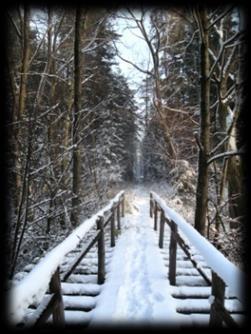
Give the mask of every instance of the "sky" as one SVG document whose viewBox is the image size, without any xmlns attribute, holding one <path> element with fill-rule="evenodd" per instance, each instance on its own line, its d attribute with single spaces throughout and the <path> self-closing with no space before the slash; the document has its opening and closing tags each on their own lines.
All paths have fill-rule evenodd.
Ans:
<svg viewBox="0 0 251 334">
<path fill-rule="evenodd" d="M 115 23 L 115 27 L 117 31 L 121 36 L 116 45 L 122 57 L 134 63 L 141 68 L 147 70 L 150 58 L 150 55 L 148 47 L 146 43 L 142 38 L 141 34 L 135 23 L 125 19 L 121 18 L 117 18 Z M 122 60 L 118 57 L 115 57 L 119 64 L 118 66 L 122 73 L 128 80 L 129 85 L 131 89 L 137 89 L 142 84 L 142 80 L 145 78 L 145 74 L 136 69 L 130 64 Z M 121 16 L 125 16 L 125 12 L 120 12 Z M 135 15 L 139 16 L 141 14 L 139 12 L 135 12 Z M 138 101 L 139 97 L 136 93 L 136 100 Z"/>
</svg>

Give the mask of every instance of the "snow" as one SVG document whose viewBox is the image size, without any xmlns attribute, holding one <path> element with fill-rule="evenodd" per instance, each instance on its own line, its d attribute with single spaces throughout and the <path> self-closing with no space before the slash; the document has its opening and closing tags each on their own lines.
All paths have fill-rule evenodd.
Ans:
<svg viewBox="0 0 251 334">
<path fill-rule="evenodd" d="M 176 286 L 172 286 L 172 295 L 175 296 L 179 297 L 180 296 L 191 296 L 199 298 L 203 298 L 201 297 L 207 298 L 211 293 L 211 287 L 206 286 L 200 287 L 192 287 L 182 286 L 180 287 Z"/>
<path fill-rule="evenodd" d="M 62 292 L 63 294 L 70 295 L 82 295 L 86 294 L 91 295 L 97 295 L 100 291 L 100 285 L 92 283 L 88 284 L 89 285 L 78 283 L 67 283 L 63 282 L 62 284 L 61 282 Z"/>
<path fill-rule="evenodd" d="M 167 277 L 168 245 L 170 238 L 169 231 L 165 231 L 165 249 L 159 249 L 158 244 L 158 235 L 153 228 L 153 222 L 149 215 L 149 195 L 142 186 L 137 186 L 128 201 L 131 211 L 121 221 L 122 230 L 117 239 L 116 245 L 111 252 L 107 244 L 106 263 L 106 282 L 101 285 L 96 284 L 96 275 L 82 275 L 76 272 L 70 277 L 69 282 L 62 282 L 62 288 L 63 300 L 66 308 L 71 309 L 65 311 L 67 322 L 79 324 L 90 322 L 89 326 L 125 324 L 164 325 L 179 327 L 203 323 L 208 324 L 209 316 L 202 313 L 209 312 L 212 301 L 211 288 L 204 286 L 205 282 L 189 261 L 185 261 L 186 256 L 182 250 L 178 248 L 178 252 L 176 286 L 171 286 Z M 108 206 L 75 230 L 66 240 L 53 250 L 19 283 L 12 290 L 12 317 L 17 322 L 22 320 L 24 316 L 31 319 L 35 317 L 27 307 L 32 304 L 38 304 L 45 293 L 51 276 L 58 265 L 64 262 L 65 267 L 71 259 L 70 254 L 65 256 L 70 250 L 75 249 L 79 242 L 95 223 L 98 216 L 102 215 L 117 201 L 121 193 L 119 193 Z M 200 268 L 207 264 L 227 282 L 226 295 L 241 297 L 239 293 L 241 279 L 244 275 L 178 214 L 166 205 L 158 195 L 153 193 L 154 197 L 165 211 L 166 216 L 177 224 L 187 243 L 193 245 L 190 250 L 199 263 Z M 237 299 L 225 300 L 226 309 L 235 312 L 243 309 L 240 303 Z M 79 268 L 93 268 L 97 261 L 94 254 L 89 254 L 87 258 L 81 262 Z M 182 314 L 178 312 L 189 313 L 192 309 L 199 314 Z M 180 299 L 185 295 L 189 299 Z M 77 311 L 72 311 L 75 308 L 81 309 Z M 93 310 L 84 312 L 89 309 Z"/>
<path fill-rule="evenodd" d="M 134 210 L 133 215 L 127 215 L 122 224 L 122 232 L 117 242 L 110 265 L 106 281 L 102 287 L 102 291 L 97 300 L 97 305 L 93 312 L 91 326 L 101 324 L 110 324 L 139 323 L 144 322 L 144 324 L 163 323 L 179 326 L 180 315 L 176 311 L 175 299 L 171 295 L 171 287 L 167 278 L 167 271 L 158 247 L 157 238 L 149 218 L 149 201 L 145 194 L 141 194 L 139 189 L 133 202 L 134 204 Z"/>
<path fill-rule="evenodd" d="M 70 283 L 96 283 L 97 281 L 97 275 L 93 274 L 86 275 L 76 274 L 71 274 L 69 278 L 66 280 Z"/>
<path fill-rule="evenodd" d="M 121 191 L 110 202 L 107 206 L 89 219 L 85 221 L 78 227 L 61 243 L 47 254 L 33 269 L 24 279 L 13 287 L 10 292 L 9 318 L 11 322 L 16 323 L 20 322 L 24 316 L 25 312 L 29 305 L 37 303 L 41 300 L 47 289 L 52 276 L 63 260 L 66 255 L 71 251 L 76 248 L 88 231 L 96 225 L 96 220 L 110 210 L 115 203 L 117 203 L 120 197 L 125 192 Z"/>
<path fill-rule="evenodd" d="M 95 307 L 95 297 L 85 296 L 63 296 L 63 299 L 64 307 L 67 308 L 89 309 L 91 309 Z"/>
<path fill-rule="evenodd" d="M 208 299 L 209 304 L 212 305 L 213 304 L 215 300 L 215 296 L 211 295 L 210 295 Z"/>
<path fill-rule="evenodd" d="M 184 234 L 189 241 L 200 253 L 204 258 L 208 265 L 223 279 L 230 289 L 240 300 L 244 300 L 244 296 L 242 294 L 242 282 L 244 282 L 245 277 L 243 272 L 240 270 L 233 264 L 221 253 L 206 239 L 180 216 L 179 214 L 169 207 L 166 204 L 156 193 L 152 192 L 153 198 L 157 201 L 164 211 L 167 218 L 173 220 Z"/>
<path fill-rule="evenodd" d="M 84 326 L 87 325 L 91 318 L 92 311 L 88 312 L 67 310 L 64 313 L 65 317 L 65 321 L 67 325 L 78 325 L 76 326 L 83 325 L 84 328 Z M 50 316 L 48 320 L 48 324 L 52 322 L 52 316 Z"/>
<path fill-rule="evenodd" d="M 205 285 L 205 281 L 201 276 L 197 275 L 191 276 L 181 275 L 176 277 L 176 285 L 179 286 L 187 285 L 188 286 L 203 286 Z"/>
</svg>

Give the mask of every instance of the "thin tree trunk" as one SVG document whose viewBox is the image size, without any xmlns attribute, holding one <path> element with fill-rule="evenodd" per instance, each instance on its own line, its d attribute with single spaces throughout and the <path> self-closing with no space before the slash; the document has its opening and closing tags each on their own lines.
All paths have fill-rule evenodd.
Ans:
<svg viewBox="0 0 251 334">
<path fill-rule="evenodd" d="M 241 156 L 236 156 L 229 159 L 228 162 L 227 177 L 228 183 L 229 211 L 230 217 L 234 219 L 238 218 L 240 222 L 243 221 L 246 214 L 246 192 L 245 187 L 243 162 Z M 240 117 L 241 111 L 243 111 L 241 103 L 241 99 L 242 93 L 240 86 L 241 78 L 241 65 L 240 63 L 237 72 L 237 79 L 235 115 L 234 122 L 229 134 L 230 137 L 229 142 L 229 150 L 236 150 L 237 148 L 238 139 L 237 124 Z M 241 59 L 241 51 L 239 46 L 238 54 L 239 53 Z"/>
<path fill-rule="evenodd" d="M 24 5 L 24 10 L 22 28 L 22 60 L 19 90 L 18 103 L 14 119 L 18 122 L 20 121 L 25 112 L 26 103 L 27 95 L 27 74 L 29 66 L 30 45 L 29 44 L 29 25 L 30 11 L 28 7 Z M 16 163 L 16 181 L 17 207 L 18 207 L 20 201 L 21 193 L 20 195 L 22 181 L 21 179 L 19 165 L 20 165 L 19 161 L 20 153 L 19 141 L 20 131 L 19 124 L 16 129 L 16 140 L 15 147 L 17 151 L 16 154 L 15 165 Z"/>
<path fill-rule="evenodd" d="M 207 22 L 207 17 L 206 10 L 203 8 L 200 12 L 198 19 L 200 20 L 201 48 L 200 52 L 201 56 L 201 62 L 200 66 L 201 76 L 201 90 L 200 113 L 200 139 L 201 147 L 199 152 L 198 171 L 198 175 L 196 195 L 195 223 L 195 227 L 202 235 L 206 235 L 206 217 L 208 197 L 208 169 L 207 160 L 209 152 L 210 146 L 210 89 L 209 68 L 209 55 L 208 51 L 209 47 L 208 31 L 206 30 Z"/>
<path fill-rule="evenodd" d="M 28 9 L 25 5 L 24 9 L 23 24 L 23 43 L 22 64 L 21 72 L 20 85 L 19 100 L 18 115 L 18 120 L 20 120 L 20 118 L 23 114 L 25 109 L 25 105 L 27 94 L 27 75 L 29 63 L 29 56 L 30 52 L 29 41 L 29 7 Z"/>
<path fill-rule="evenodd" d="M 81 37 L 80 33 L 81 23 L 81 11 L 78 7 L 76 10 L 75 25 L 74 53 L 74 92 L 73 115 L 73 181 L 72 188 L 73 194 L 72 205 L 71 218 L 71 222 L 73 226 L 77 226 L 79 222 L 79 210 L 80 198 L 79 200 L 80 192 L 80 183 L 81 179 L 80 174 L 81 170 L 80 165 L 81 164 L 79 148 L 77 144 L 78 140 L 78 131 L 80 107 L 81 84 L 80 73 L 80 45 Z"/>
</svg>

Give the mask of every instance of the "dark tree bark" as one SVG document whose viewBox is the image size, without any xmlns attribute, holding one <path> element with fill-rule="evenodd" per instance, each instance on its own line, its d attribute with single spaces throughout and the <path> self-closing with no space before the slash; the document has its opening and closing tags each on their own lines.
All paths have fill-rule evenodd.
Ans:
<svg viewBox="0 0 251 334">
<path fill-rule="evenodd" d="M 206 219 L 208 196 L 208 167 L 207 163 L 210 147 L 210 90 L 209 67 L 209 55 L 208 51 L 209 45 L 209 41 L 207 28 L 207 16 L 205 8 L 200 10 L 197 16 L 201 40 L 200 51 L 201 59 L 200 68 L 201 74 L 200 119 L 200 144 L 198 167 L 198 174 L 196 196 L 195 224 L 195 228 L 203 235 L 206 235 Z"/>
<path fill-rule="evenodd" d="M 73 159 L 72 161 L 73 165 L 72 169 L 73 173 L 73 181 L 72 185 L 73 197 L 72 201 L 71 222 L 73 226 L 77 226 L 79 222 L 79 210 L 80 198 L 79 200 L 80 192 L 81 171 L 80 164 L 81 166 L 80 153 L 79 148 L 77 144 L 78 140 L 78 132 L 80 108 L 81 83 L 80 68 L 80 58 L 81 24 L 81 11 L 78 7 L 76 10 L 75 25 L 74 53 L 74 92 L 73 115 Z"/>
<path fill-rule="evenodd" d="M 14 119 L 18 122 L 20 121 L 25 111 L 26 102 L 27 96 L 27 74 L 29 66 L 30 45 L 29 42 L 29 31 L 30 9 L 26 6 L 24 6 L 24 10 L 22 26 L 22 60 L 20 82 L 19 89 L 17 110 L 15 112 Z M 18 206 L 20 202 L 22 185 L 22 181 L 19 172 L 19 166 L 20 164 L 18 158 L 20 155 L 19 139 L 20 135 L 20 129 L 18 126 L 16 129 L 16 138 L 15 142 L 16 156 L 15 163 L 17 171 L 16 176 L 16 185 L 17 189 L 16 194 L 17 194 L 16 201 L 16 206 Z"/>
</svg>

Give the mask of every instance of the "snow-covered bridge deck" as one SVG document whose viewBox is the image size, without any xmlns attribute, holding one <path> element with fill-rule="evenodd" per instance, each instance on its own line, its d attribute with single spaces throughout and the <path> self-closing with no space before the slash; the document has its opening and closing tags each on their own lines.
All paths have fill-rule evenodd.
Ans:
<svg viewBox="0 0 251 334">
<path fill-rule="evenodd" d="M 124 192 L 119 193 L 106 208 L 80 226 L 62 243 L 37 264 L 28 265 L 16 278 L 23 279 L 12 289 L 11 318 L 14 323 L 22 323 L 26 326 L 37 325 L 43 321 L 59 323 L 64 319 L 66 325 L 74 324 L 84 326 L 143 324 L 144 325 L 158 325 L 182 327 L 188 325 L 209 325 L 210 317 L 216 323 L 227 317 L 225 321 L 229 325 L 241 324 L 244 317 L 243 300 L 240 290 L 244 275 L 176 213 L 172 210 L 155 194 L 151 192 L 150 213 L 154 220 L 149 217 L 149 194 L 138 191 L 134 193 L 134 213 L 124 215 Z M 104 217 L 103 221 L 105 226 L 103 238 L 105 248 L 105 258 L 99 231 L 94 226 L 98 217 Z M 58 302 L 49 307 L 53 294 L 58 297 Z M 223 297 L 227 312 L 223 314 L 220 302 Z M 212 271 L 217 284 L 211 289 Z M 223 280 L 227 285 L 225 295 L 221 295 L 224 288 Z M 167 224 L 167 220 L 175 233 L 171 234 Z M 53 273 L 59 268 L 58 277 Z M 88 248 L 92 239 L 94 244 Z M 176 237 L 181 236 L 182 242 Z M 47 290 L 50 284 L 51 291 Z M 115 248 L 115 235 L 117 239 Z"/>
</svg>

